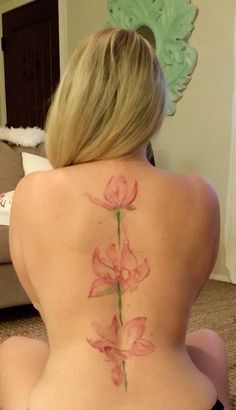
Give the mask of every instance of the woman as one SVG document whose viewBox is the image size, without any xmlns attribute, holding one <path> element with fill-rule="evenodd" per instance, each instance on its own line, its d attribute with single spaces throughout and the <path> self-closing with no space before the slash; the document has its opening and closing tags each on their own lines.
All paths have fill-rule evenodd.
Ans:
<svg viewBox="0 0 236 410">
<path fill-rule="evenodd" d="M 39 410 L 138 409 L 191 410 L 230 409 L 226 357 L 222 340 L 214 331 L 203 329 L 186 335 L 188 319 L 192 306 L 213 268 L 217 254 L 219 231 L 219 213 L 217 196 L 209 182 L 197 175 L 183 175 L 166 172 L 150 165 L 145 156 L 146 146 L 152 135 L 159 130 L 164 116 L 166 97 L 163 75 L 152 47 L 137 33 L 121 29 L 106 29 L 91 36 L 78 46 L 60 83 L 48 116 L 46 146 L 48 157 L 55 170 L 35 173 L 24 178 L 18 185 L 14 198 L 11 218 L 10 245 L 13 262 L 21 282 L 34 305 L 39 311 L 47 329 L 49 344 L 24 337 L 12 337 L 1 345 L 1 399 L 4 410 Z"/>
</svg>

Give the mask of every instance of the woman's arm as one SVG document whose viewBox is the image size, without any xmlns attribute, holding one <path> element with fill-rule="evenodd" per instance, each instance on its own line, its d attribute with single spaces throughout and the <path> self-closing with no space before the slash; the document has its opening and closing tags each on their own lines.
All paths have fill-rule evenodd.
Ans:
<svg viewBox="0 0 236 410">
<path fill-rule="evenodd" d="M 197 299 L 214 268 L 217 258 L 219 246 L 220 234 L 220 210 L 218 197 L 215 189 L 211 182 L 200 176 L 195 176 L 195 180 L 198 205 L 197 207 L 196 224 L 200 226 L 200 229 L 196 226 L 197 233 L 201 232 L 201 236 L 196 235 L 196 248 L 199 253 L 200 261 L 203 254 L 203 261 L 205 260 L 205 264 L 203 263 L 201 271 L 198 272 L 198 287 L 195 299 Z"/>
<path fill-rule="evenodd" d="M 35 290 L 32 284 L 25 265 L 25 260 L 23 252 L 22 241 L 22 237 L 27 234 L 28 223 L 27 222 L 27 214 L 28 200 L 30 193 L 30 187 L 32 183 L 32 179 L 33 175 L 28 176 L 23 178 L 18 184 L 15 191 L 12 204 L 10 217 L 9 236 L 9 244 L 11 259 L 20 282 L 31 301 L 36 308 L 36 309 L 40 311 L 38 298 Z"/>
</svg>

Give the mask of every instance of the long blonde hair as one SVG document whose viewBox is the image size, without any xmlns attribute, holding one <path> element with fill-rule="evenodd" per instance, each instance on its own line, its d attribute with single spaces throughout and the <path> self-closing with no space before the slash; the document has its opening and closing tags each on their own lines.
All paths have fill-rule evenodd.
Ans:
<svg viewBox="0 0 236 410">
<path fill-rule="evenodd" d="M 135 31 L 110 28 L 98 32 L 90 36 L 78 45 L 61 80 L 50 107 L 46 123 L 46 150 L 48 158 L 55 168 L 97 160 L 115 158 L 135 152 L 148 141 L 159 128 L 164 117 L 166 95 L 164 78 L 154 50 L 150 44 Z"/>
</svg>

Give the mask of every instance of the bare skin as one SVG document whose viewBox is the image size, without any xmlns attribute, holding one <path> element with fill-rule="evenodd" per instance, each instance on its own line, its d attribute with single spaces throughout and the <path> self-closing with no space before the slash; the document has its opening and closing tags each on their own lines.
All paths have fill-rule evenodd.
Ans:
<svg viewBox="0 0 236 410">
<path fill-rule="evenodd" d="M 40 312 L 46 326 L 49 340 L 49 349 L 38 345 L 33 348 L 41 352 L 41 364 L 30 386 L 24 407 L 8 406 L 6 397 L 4 410 L 46 410 L 110 409 L 121 410 L 138 410 L 162 408 L 166 410 L 177 408 L 185 410 L 210 410 L 216 402 L 217 396 L 216 388 L 210 379 L 196 367 L 190 357 L 185 341 L 188 320 L 192 305 L 213 268 L 217 251 L 219 231 L 219 214 L 217 196 L 209 183 L 197 175 L 182 175 L 165 172 L 149 165 L 142 153 L 132 157 L 73 166 L 51 171 L 29 175 L 18 186 L 14 199 L 11 220 L 10 241 L 12 258 L 20 280 L 33 303 Z M 96 245 L 103 251 L 114 239 L 114 216 L 111 211 L 93 204 L 87 197 L 88 192 L 98 198 L 103 196 L 105 186 L 112 175 L 123 175 L 131 185 L 136 179 L 138 186 L 138 193 L 134 202 L 135 210 L 124 212 L 122 223 L 123 235 L 127 234 L 139 261 L 148 258 L 150 272 L 134 292 L 124 292 L 122 312 L 125 321 L 142 316 L 147 318 L 144 338 L 154 345 L 155 349 L 151 354 L 131 357 L 126 363 L 128 387 L 126 392 L 123 384 L 116 386 L 111 378 L 112 363 L 88 343 L 87 339 L 96 339 L 97 335 L 92 324 L 95 320 L 104 326 L 111 322 L 114 312 L 118 314 L 117 295 L 113 293 L 100 297 L 87 297 L 95 276 L 91 264 L 91 256 Z M 124 334 L 120 331 L 118 343 L 123 344 Z"/>
</svg>

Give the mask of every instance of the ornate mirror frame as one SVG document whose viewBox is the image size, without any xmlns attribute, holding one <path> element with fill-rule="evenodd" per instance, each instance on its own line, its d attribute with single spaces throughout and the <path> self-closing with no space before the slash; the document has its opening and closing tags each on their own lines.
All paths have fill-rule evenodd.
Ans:
<svg viewBox="0 0 236 410">
<path fill-rule="evenodd" d="M 168 100 L 167 115 L 174 115 L 177 101 L 181 98 L 195 68 L 197 61 L 197 53 L 195 49 L 189 46 L 188 40 L 194 27 L 194 22 L 197 16 L 198 10 L 196 6 L 190 3 L 191 0 L 107 0 L 109 15 L 108 26 L 115 27 L 121 27 L 136 30 L 146 38 L 155 47 L 159 61 L 165 74 L 168 90 Z"/>
</svg>

